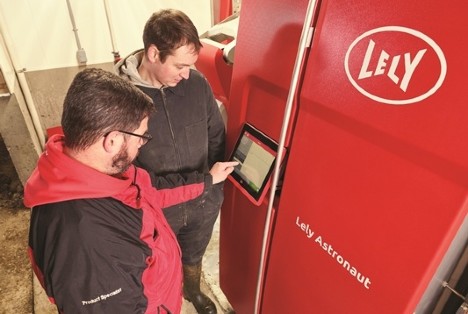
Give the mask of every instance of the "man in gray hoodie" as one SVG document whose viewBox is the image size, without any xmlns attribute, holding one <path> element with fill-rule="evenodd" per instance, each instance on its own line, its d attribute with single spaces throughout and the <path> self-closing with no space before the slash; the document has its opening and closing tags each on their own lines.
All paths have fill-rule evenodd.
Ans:
<svg viewBox="0 0 468 314">
<path fill-rule="evenodd" d="M 199 52 L 202 46 L 196 29 L 191 20 L 182 11 L 168 9 L 155 12 L 146 23 L 143 35 L 144 49 L 134 52 L 116 64 L 116 69 L 120 76 L 130 81 L 152 98 L 157 111 L 149 118 L 148 131 L 154 139 L 141 149 L 136 161 L 137 165 L 158 174 L 197 172 L 206 173 L 213 164 L 224 159 L 225 139 L 225 126 L 210 86 L 204 76 L 192 67 L 197 60 Z M 182 253 L 182 261 L 184 273 L 184 297 L 192 302 L 198 313 L 216 313 L 216 307 L 210 299 L 200 291 L 200 282 L 202 259 L 212 234 L 214 224 L 218 216 L 223 199 L 223 182 L 213 186 L 210 192 L 189 202 L 163 209 L 164 214 L 177 237 Z"/>
</svg>

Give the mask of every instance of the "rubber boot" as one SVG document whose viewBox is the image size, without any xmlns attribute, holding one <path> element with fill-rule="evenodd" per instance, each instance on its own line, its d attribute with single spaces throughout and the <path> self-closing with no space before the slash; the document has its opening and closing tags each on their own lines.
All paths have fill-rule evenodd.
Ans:
<svg viewBox="0 0 468 314">
<path fill-rule="evenodd" d="M 183 292 L 184 290 L 184 298 L 191 302 L 194 306 L 198 314 L 216 314 L 217 312 L 216 307 L 212 300 L 207 296 L 200 291 L 201 263 L 193 266 L 187 265 L 183 265 L 184 281 Z"/>
</svg>

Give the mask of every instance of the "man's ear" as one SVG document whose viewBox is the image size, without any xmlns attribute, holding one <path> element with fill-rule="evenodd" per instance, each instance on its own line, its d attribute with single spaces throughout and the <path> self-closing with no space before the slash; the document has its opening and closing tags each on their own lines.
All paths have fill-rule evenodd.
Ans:
<svg viewBox="0 0 468 314">
<path fill-rule="evenodd" d="M 104 137 L 103 146 L 104 149 L 107 153 L 114 154 L 120 151 L 121 145 L 122 145 L 124 140 L 123 137 L 121 133 L 117 131 L 112 131 Z"/>
<path fill-rule="evenodd" d="M 159 58 L 159 51 L 157 47 L 153 44 L 148 48 L 147 56 L 148 60 L 152 63 L 156 62 Z"/>
</svg>

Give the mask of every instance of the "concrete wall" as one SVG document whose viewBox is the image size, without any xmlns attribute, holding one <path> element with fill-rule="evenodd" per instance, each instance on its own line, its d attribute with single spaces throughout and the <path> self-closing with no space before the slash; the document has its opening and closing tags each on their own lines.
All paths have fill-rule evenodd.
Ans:
<svg viewBox="0 0 468 314">
<path fill-rule="evenodd" d="M 16 79 L 15 93 L 6 96 L 0 97 L 0 133 L 6 146 L 20 179 L 23 185 L 31 173 L 35 166 L 39 155 L 42 151 L 43 145 L 41 141 L 41 136 L 38 136 L 37 132 L 42 132 L 42 136 L 45 137 L 47 128 L 60 125 L 63 101 L 69 86 L 76 73 L 77 73 L 86 67 L 72 67 L 35 71 L 24 73 L 31 96 L 32 100 L 32 104 L 37 112 L 40 124 L 40 130 L 36 129 L 31 118 L 31 113 L 21 92 L 22 89 Z M 90 65 L 87 67 L 97 67 L 112 71 L 113 63 Z"/>
<path fill-rule="evenodd" d="M 25 73 L 35 106 L 39 115 L 42 126 L 44 130 L 51 127 L 56 126 L 60 124 L 63 101 L 69 86 L 75 75 L 85 67 L 77 67 L 71 67 L 34 71 Z M 109 71 L 113 71 L 113 62 L 108 63 L 89 65 L 86 67 L 94 67 L 101 68 Z"/>
<path fill-rule="evenodd" d="M 22 94 L 12 94 L 9 96 L 0 97 L 0 133 L 8 150 L 13 163 L 14 164 L 19 178 L 23 184 L 29 176 L 36 164 L 39 152 L 40 145 L 27 108 Z"/>
</svg>

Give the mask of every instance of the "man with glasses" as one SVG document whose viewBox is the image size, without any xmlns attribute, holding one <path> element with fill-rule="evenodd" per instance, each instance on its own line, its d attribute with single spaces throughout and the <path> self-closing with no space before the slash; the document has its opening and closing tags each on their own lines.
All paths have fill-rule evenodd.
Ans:
<svg viewBox="0 0 468 314">
<path fill-rule="evenodd" d="M 223 181 L 233 169 L 234 163 L 218 163 L 210 170 L 210 174 L 172 175 L 158 177 L 132 164 L 140 148 L 152 139 L 147 130 L 148 118 L 154 109 L 152 101 L 142 92 L 116 75 L 103 70 L 90 68 L 82 71 L 76 75 L 68 91 L 63 105 L 62 126 L 64 135 L 54 135 L 48 140 L 45 151 L 39 158 L 38 166 L 27 181 L 24 198 L 25 204 L 32 208 L 29 238 L 29 252 L 34 271 L 44 288 L 50 300 L 54 302 L 61 313 L 180 313 L 182 299 L 182 287 L 181 254 L 175 236 L 163 215 L 161 208 L 194 198 L 210 190 L 213 184 Z M 171 189 L 154 189 L 156 182 L 163 183 Z"/>
<path fill-rule="evenodd" d="M 151 116 L 149 122 L 149 131 L 154 139 L 142 149 L 135 163 L 147 170 L 161 174 L 177 172 L 186 173 L 193 171 L 206 172 L 216 162 L 224 160 L 225 140 L 225 127 L 219 109 L 207 80 L 202 74 L 193 68 L 202 46 L 196 28 L 188 16 L 179 10 L 165 9 L 154 13 L 146 23 L 143 33 L 144 49 L 135 52 L 117 64 L 116 69 L 121 76 L 133 83 L 151 97 L 156 108 L 156 113 Z M 200 290 L 202 259 L 211 238 L 212 233 L 223 199 L 223 184 L 218 184 L 208 193 L 192 201 L 163 209 L 164 214 L 176 235 L 181 248 L 184 273 L 184 297 L 192 302 L 198 313 L 213 314 L 217 312 L 215 304 Z"/>
</svg>

